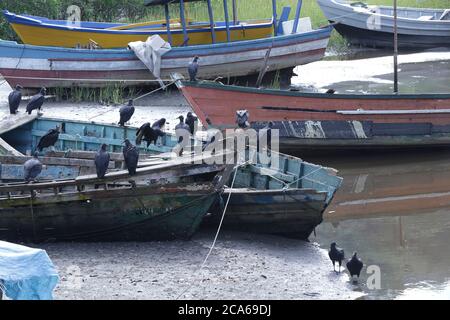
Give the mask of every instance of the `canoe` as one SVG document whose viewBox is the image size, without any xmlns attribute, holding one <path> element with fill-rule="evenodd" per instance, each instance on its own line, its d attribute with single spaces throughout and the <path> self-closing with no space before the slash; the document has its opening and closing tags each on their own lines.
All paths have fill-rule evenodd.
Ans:
<svg viewBox="0 0 450 320">
<path fill-rule="evenodd" d="M 96 22 L 86 22 L 82 21 L 74 24 L 65 20 L 54 20 L 43 17 L 15 14 L 3 9 L 3 15 L 20 38 L 23 43 L 38 46 L 51 46 L 71 48 L 80 47 L 88 47 L 94 42 L 101 48 L 107 49 L 116 48 L 126 48 L 129 43 L 135 41 L 146 41 L 149 36 L 158 35 L 166 41 L 169 41 L 165 20 L 143 23 L 131 24 Z M 229 26 L 231 41 L 237 41 L 250 40 L 271 37 L 273 33 L 273 19 L 261 19 L 259 20 L 237 21 L 235 25 L 232 21 Z M 212 44 L 212 40 L 210 22 L 191 22 L 186 26 L 188 38 L 188 45 Z M 172 21 L 171 26 L 171 45 L 176 47 L 184 45 L 184 35 L 180 21 Z M 217 21 L 214 30 L 217 43 L 227 41 L 225 21 Z"/>
<path fill-rule="evenodd" d="M 210 211 L 216 213 L 206 218 L 204 224 L 217 226 L 217 220 L 222 212 L 221 206 L 231 192 L 231 196 L 224 223 L 225 228 L 256 232 L 286 235 L 306 240 L 312 231 L 322 220 L 322 214 L 329 204 L 342 181 L 335 170 L 308 163 L 298 158 L 278 153 L 279 161 L 264 164 L 258 156 L 257 162 L 242 167 L 237 171 L 234 185 L 231 189 L 232 176 L 225 182 L 226 186 L 221 199 L 217 196 L 215 205 Z M 42 161 L 51 161 L 45 174 L 60 174 L 67 171 L 67 165 L 62 161 L 78 161 L 75 168 L 88 167 L 83 161 L 92 161 L 95 153 L 88 150 L 97 150 L 102 143 L 107 143 L 110 148 L 112 167 L 121 168 L 116 162 L 121 161 L 119 150 L 125 137 L 131 138 L 136 133 L 136 128 L 89 122 L 44 118 L 37 118 L 30 124 L 13 130 L 0 136 L 20 152 L 27 153 L 34 149 L 40 137 L 49 129 L 59 125 L 64 127 L 65 132 L 61 134 L 54 150 L 43 153 Z M 159 162 L 161 157 L 170 153 L 178 141 L 173 135 L 167 134 L 162 140 L 148 148 L 141 147 L 141 154 L 150 154 L 150 158 L 140 160 L 141 165 Z M 11 166 L 11 158 L 0 157 L 0 161 Z M 16 170 L 22 169 L 16 166 Z M 7 171 L 5 166 L 3 172 Z"/>
<path fill-rule="evenodd" d="M 273 156 L 278 155 L 280 165 L 276 167 L 259 162 L 241 167 L 237 172 L 233 188 L 230 188 L 232 177 L 222 195 L 220 200 L 212 210 L 213 214 L 205 217 L 205 225 L 217 227 L 222 217 L 223 210 L 229 196 L 230 198 L 223 222 L 223 229 L 257 233 L 280 235 L 303 240 L 307 240 L 317 225 L 322 222 L 324 213 L 342 182 L 342 178 L 337 175 L 337 170 L 306 162 L 299 158 L 271 151 Z"/>
<path fill-rule="evenodd" d="M 253 128 L 259 129 L 267 125 L 270 120 L 274 123 L 273 128 L 279 130 L 281 150 L 301 149 L 301 150 L 325 148 L 332 149 L 359 148 L 363 147 L 370 148 L 431 147 L 450 145 L 450 94 L 345 94 L 305 93 L 293 91 L 230 86 L 215 82 L 203 81 L 199 82 L 179 82 L 178 86 L 189 103 L 205 126 L 207 116 L 216 128 L 224 129 L 236 126 L 236 110 L 246 109 L 249 113 L 249 120 Z"/>
<path fill-rule="evenodd" d="M 147 158 L 144 165 L 140 165 L 135 176 L 131 177 L 116 164 L 118 153 L 111 153 L 110 171 L 104 179 L 99 179 L 93 174 L 94 167 L 93 162 L 94 152 L 89 152 L 89 156 L 84 158 L 75 151 L 65 150 L 65 155 L 52 155 L 52 151 L 41 159 L 45 167 L 37 183 L 27 184 L 20 182 L 23 178 L 23 163 L 30 157 L 24 156 L 0 156 L 0 207 L 0 237 L 4 239 L 39 242 L 49 240 L 112 241 L 134 241 L 165 240 L 178 238 L 187 239 L 196 231 L 211 205 L 222 191 L 224 182 L 229 178 L 231 166 L 219 163 L 211 165 L 205 163 L 210 156 L 201 154 L 197 157 L 175 158 L 162 154 L 158 157 Z M 42 135 L 40 129 L 50 125 L 51 120 L 39 119 L 11 131 L 15 134 L 4 133 L 1 137 L 10 143 L 17 143 L 19 148 L 23 151 L 28 142 L 33 147 L 36 139 L 24 136 L 28 134 Z M 78 137 L 69 135 L 75 132 L 75 123 L 63 122 L 69 133 L 61 134 L 61 141 L 68 141 L 59 145 L 65 147 L 73 143 L 88 150 L 96 132 L 82 125 L 76 127 L 85 131 L 82 141 L 76 141 Z M 123 140 L 124 135 L 114 135 L 121 130 L 126 134 L 127 130 L 118 127 L 114 133 L 106 128 L 102 131 L 104 138 L 98 140 L 97 144 L 107 140 L 114 143 Z M 54 120 L 52 124 L 57 123 L 61 125 L 62 121 Z M 113 137 L 106 138 L 110 132 Z"/>
<path fill-rule="evenodd" d="M 318 0 L 318 3 L 327 19 L 334 24 L 335 29 L 352 44 L 373 47 L 393 48 L 394 20 L 392 7 L 365 5 L 364 3 L 358 2 L 351 4 L 341 0 Z M 438 9 L 410 8 L 402 7 L 398 9 L 398 16 L 397 20 L 398 28 L 398 47 L 411 49 L 441 47 L 450 47 L 450 9 Z"/>
<path fill-rule="evenodd" d="M 155 85 L 156 81 L 154 76 L 132 51 L 125 49 L 104 49 L 98 50 L 35 46 L 18 44 L 14 42 L 0 40 L 0 73 L 12 88 L 18 83 L 27 88 L 39 88 L 43 86 L 49 88 L 92 87 L 101 87 L 118 85 L 123 86 L 134 86 Z M 215 79 L 219 77 L 238 77 L 258 74 L 265 62 L 265 56 L 269 54 L 267 61 L 268 71 L 272 71 L 289 68 L 319 60 L 323 57 L 333 28 L 329 26 L 320 29 L 255 40 L 182 47 L 176 47 L 161 57 L 161 79 L 169 81 L 171 73 L 180 73 L 187 77 L 187 68 L 194 56 L 200 56 L 198 77 L 202 79 Z"/>
</svg>

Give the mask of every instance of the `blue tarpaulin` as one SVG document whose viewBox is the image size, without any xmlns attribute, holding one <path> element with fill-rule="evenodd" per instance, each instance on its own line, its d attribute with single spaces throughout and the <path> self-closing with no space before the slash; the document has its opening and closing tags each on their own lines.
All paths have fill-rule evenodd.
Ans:
<svg viewBox="0 0 450 320">
<path fill-rule="evenodd" d="M 52 293 L 59 279 L 57 272 L 53 264 L 45 250 L 31 248 L 24 246 L 2 241 L 0 241 L 0 285 L 8 298 L 15 300 L 48 300 L 52 299 Z"/>
</svg>

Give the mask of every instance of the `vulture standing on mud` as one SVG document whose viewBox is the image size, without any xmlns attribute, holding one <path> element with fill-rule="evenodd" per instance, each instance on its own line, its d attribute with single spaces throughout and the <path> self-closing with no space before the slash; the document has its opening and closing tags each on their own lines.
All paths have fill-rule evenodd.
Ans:
<svg viewBox="0 0 450 320">
<path fill-rule="evenodd" d="M 38 158 L 38 154 L 36 151 L 32 159 L 28 159 L 24 164 L 24 178 L 26 182 L 35 181 L 37 177 L 41 172 L 43 167 L 42 164 Z"/>
<path fill-rule="evenodd" d="M 344 259 L 344 250 L 336 246 L 338 245 L 334 242 L 330 245 L 329 256 L 333 264 L 334 270 L 335 272 L 335 262 L 338 262 L 339 264 L 339 273 L 342 263 L 342 262 Z"/>
<path fill-rule="evenodd" d="M 120 121 L 117 123 L 121 126 L 124 126 L 126 122 L 128 122 L 131 118 L 133 115 L 135 111 L 135 109 L 133 105 L 133 100 L 129 100 L 128 105 L 125 105 L 121 107 L 119 111 L 120 115 Z"/>
<path fill-rule="evenodd" d="M 60 129 L 57 125 L 56 129 L 51 129 L 43 136 L 41 138 L 38 143 L 37 148 L 39 152 L 46 148 L 53 146 L 54 146 L 58 139 L 60 133 Z"/>
<path fill-rule="evenodd" d="M 187 115 L 185 122 L 189 127 L 189 132 L 190 130 L 191 135 L 195 135 L 194 134 L 196 130 L 196 123 L 198 119 L 197 117 L 192 114 L 192 112 L 188 112 Z"/>
<path fill-rule="evenodd" d="M 190 61 L 188 68 L 188 72 L 190 77 L 190 81 L 197 81 L 196 77 L 198 72 L 199 65 L 198 64 L 199 57 L 197 56 L 196 55 L 191 63 Z"/>
<path fill-rule="evenodd" d="M 152 128 L 149 122 L 145 123 L 140 127 L 136 133 L 136 144 L 139 145 L 143 142 L 141 141 L 146 141 L 147 143 L 147 148 L 153 142 L 156 146 L 156 144 L 158 137 L 161 137 L 165 135 L 165 134 L 160 128 L 156 127 L 157 128 Z"/>
<path fill-rule="evenodd" d="M 164 118 L 162 118 L 158 120 L 152 124 L 152 128 L 155 129 L 157 128 L 161 130 L 163 129 L 166 123 L 166 119 Z"/>
<path fill-rule="evenodd" d="M 16 85 L 15 89 L 9 94 L 8 99 L 9 104 L 10 114 L 16 114 L 20 104 L 22 98 L 22 94 L 21 90 L 23 87 L 19 85 Z"/>
<path fill-rule="evenodd" d="M 109 153 L 107 151 L 107 146 L 106 144 L 102 144 L 95 157 L 95 163 L 97 175 L 98 178 L 104 178 L 105 175 L 107 171 L 109 165 L 110 157 Z"/>
<path fill-rule="evenodd" d="M 124 141 L 125 145 L 123 148 L 123 152 L 125 164 L 127 169 L 128 169 L 129 174 L 132 175 L 136 174 L 136 171 L 139 158 L 139 150 L 133 144 L 132 146 L 131 142 L 127 139 Z"/>
<path fill-rule="evenodd" d="M 360 273 L 363 267 L 363 263 L 357 256 L 357 252 L 354 252 L 352 257 L 350 261 L 348 261 L 346 265 L 351 277 L 353 278 L 354 275 L 356 275 L 358 279 L 360 277 Z M 357 281 L 356 279 L 355 282 Z"/>
<path fill-rule="evenodd" d="M 31 114 L 33 110 L 39 109 L 38 110 L 40 111 L 43 104 L 45 100 L 46 88 L 44 87 L 42 87 L 39 93 L 33 96 L 27 105 L 26 110 L 28 114 Z"/>
</svg>

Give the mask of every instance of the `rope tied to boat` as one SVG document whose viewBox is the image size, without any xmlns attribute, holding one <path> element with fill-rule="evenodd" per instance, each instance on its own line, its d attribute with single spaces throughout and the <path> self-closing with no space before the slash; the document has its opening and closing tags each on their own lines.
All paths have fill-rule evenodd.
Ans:
<svg viewBox="0 0 450 320">
<path fill-rule="evenodd" d="M 218 236 L 220 232 L 223 222 L 228 206 L 231 196 L 231 192 L 229 192 L 222 214 L 221 219 L 219 224 L 212 244 L 206 256 L 197 271 L 201 271 L 204 267 L 216 244 Z M 233 168 L 234 172 L 232 182 L 229 188 L 232 189 L 234 186 L 235 181 L 237 173 L 239 168 L 247 165 L 251 160 L 247 160 L 246 162 L 239 164 L 239 163 Z M 182 292 L 176 297 L 176 301 L 177 300 L 184 294 L 191 289 L 195 281 L 191 281 L 193 282 Z"/>
<path fill-rule="evenodd" d="M 131 99 L 133 102 L 142 98 L 148 96 L 157 92 L 161 90 L 166 90 L 170 85 L 174 84 L 177 80 L 172 80 L 174 81 L 170 81 L 167 85 L 161 86 L 158 88 L 147 93 L 141 95 L 133 99 Z M 91 120 L 95 118 L 110 112 L 110 110 L 107 110 L 107 111 L 100 113 L 94 116 L 89 118 L 89 120 Z M 125 100 L 124 103 L 126 102 Z"/>
</svg>

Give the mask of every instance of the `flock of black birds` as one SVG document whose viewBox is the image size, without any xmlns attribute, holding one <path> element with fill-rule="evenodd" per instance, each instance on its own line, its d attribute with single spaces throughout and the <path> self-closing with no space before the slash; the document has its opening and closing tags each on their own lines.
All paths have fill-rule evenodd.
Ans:
<svg viewBox="0 0 450 320">
<path fill-rule="evenodd" d="M 342 262 L 345 258 L 345 254 L 343 249 L 338 247 L 336 243 L 334 242 L 330 244 L 330 249 L 328 253 L 333 265 L 334 271 L 336 272 L 335 265 L 337 261 L 339 267 L 338 271 L 340 274 Z M 352 279 L 355 275 L 358 279 L 359 277 L 364 264 L 357 256 L 357 252 L 354 252 L 351 259 L 345 264 L 349 272 Z"/>
<path fill-rule="evenodd" d="M 45 99 L 46 92 L 46 88 L 42 87 L 38 93 L 31 98 L 26 107 L 26 113 L 31 114 L 33 110 L 37 110 L 40 112 Z M 20 85 L 16 85 L 15 89 L 9 94 L 8 99 L 9 104 L 10 114 L 17 114 L 19 106 L 22 100 L 22 91 L 20 91 L 24 88 Z"/>
<path fill-rule="evenodd" d="M 26 161 L 24 165 L 24 178 L 26 182 L 36 181 L 36 179 L 41 172 L 43 167 L 38 157 L 40 152 L 47 148 L 54 147 L 58 139 L 61 132 L 64 132 L 64 125 L 50 130 L 44 135 L 40 139 L 37 145 L 36 150 L 32 158 Z M 166 123 L 166 118 L 161 118 L 151 125 L 148 122 L 143 124 L 136 132 L 136 145 L 141 145 L 144 140 L 148 149 L 151 143 L 156 144 L 159 137 L 165 136 L 164 127 Z M 124 142 L 123 153 L 125 166 L 130 174 L 135 176 L 139 158 L 139 149 L 128 140 L 127 138 Z M 109 166 L 110 156 L 107 150 L 108 146 L 106 144 L 102 144 L 95 157 L 94 161 L 98 178 L 104 178 Z M 13 91 L 9 94 L 9 108 L 11 114 L 17 114 L 22 98 L 22 86 L 17 85 Z M 180 123 L 176 126 L 176 130 L 183 129 L 194 135 L 196 128 L 197 118 L 189 111 L 185 122 L 183 116 L 179 116 Z M 36 109 L 40 111 L 45 99 L 46 89 L 42 87 L 38 94 L 34 95 L 29 102 L 26 109 L 27 113 L 29 114 Z M 118 124 L 123 127 L 132 117 L 135 111 L 133 104 L 133 100 L 129 100 L 127 105 L 122 106 L 119 110 L 120 118 Z"/>
</svg>

